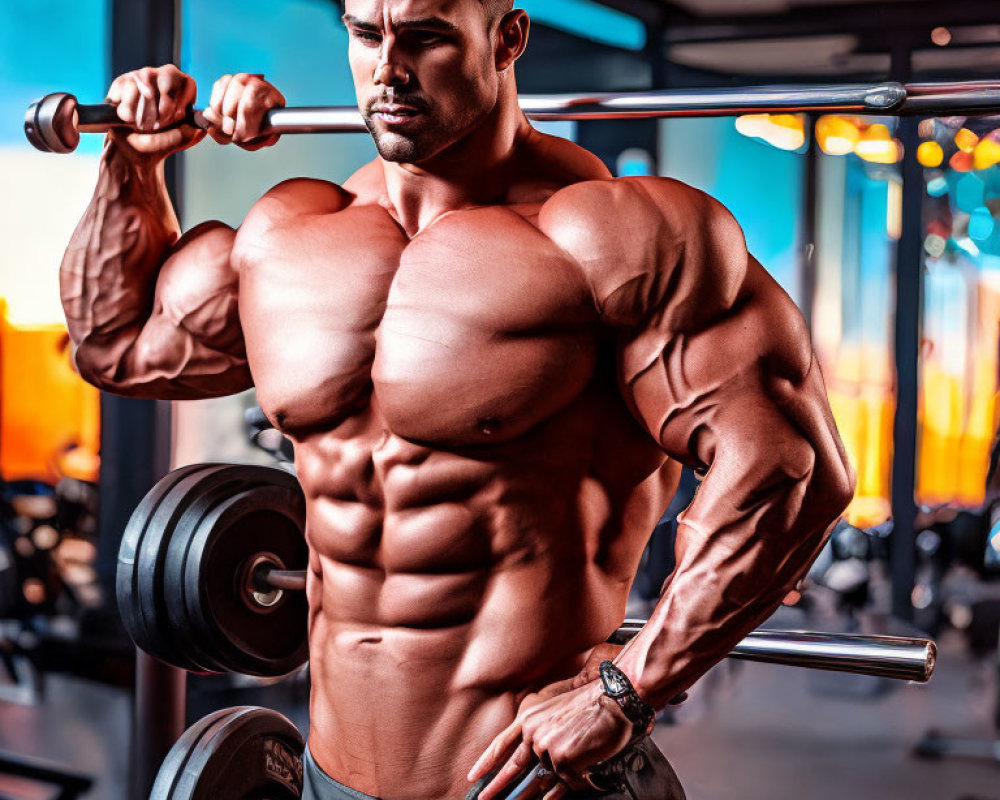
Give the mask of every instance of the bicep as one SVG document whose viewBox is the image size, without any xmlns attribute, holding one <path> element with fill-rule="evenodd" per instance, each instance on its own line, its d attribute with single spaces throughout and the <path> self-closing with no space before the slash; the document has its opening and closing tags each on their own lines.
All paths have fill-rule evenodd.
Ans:
<svg viewBox="0 0 1000 800">
<path fill-rule="evenodd" d="M 183 236 L 172 249 L 159 271 L 151 310 L 128 355 L 124 373 L 160 398 L 185 399 L 227 395 L 252 387 L 239 315 L 239 280 L 231 259 L 236 233 L 223 223 L 211 222 L 196 227 Z"/>
</svg>

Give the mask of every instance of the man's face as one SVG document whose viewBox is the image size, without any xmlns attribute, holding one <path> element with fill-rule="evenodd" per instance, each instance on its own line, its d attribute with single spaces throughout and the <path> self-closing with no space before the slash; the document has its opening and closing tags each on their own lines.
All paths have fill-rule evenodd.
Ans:
<svg viewBox="0 0 1000 800">
<path fill-rule="evenodd" d="M 346 0 L 345 23 L 350 37 L 349 56 L 359 108 L 384 160 L 417 164 L 437 154 L 473 130 L 491 112 L 497 100 L 499 77 L 495 68 L 493 43 L 481 0 Z"/>
</svg>

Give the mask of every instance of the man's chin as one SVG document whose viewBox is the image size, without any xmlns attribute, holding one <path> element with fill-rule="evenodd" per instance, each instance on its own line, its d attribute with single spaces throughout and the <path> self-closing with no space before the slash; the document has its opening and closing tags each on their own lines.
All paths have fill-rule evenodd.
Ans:
<svg viewBox="0 0 1000 800">
<path fill-rule="evenodd" d="M 380 156 L 383 160 L 396 163 L 418 163 L 433 154 L 432 149 L 417 139 L 393 132 L 373 133 L 373 137 Z"/>
<path fill-rule="evenodd" d="M 378 153 L 383 160 L 396 163 L 414 163 L 419 155 L 418 149 L 414 141 L 394 135 L 387 135 L 374 138 Z"/>
</svg>

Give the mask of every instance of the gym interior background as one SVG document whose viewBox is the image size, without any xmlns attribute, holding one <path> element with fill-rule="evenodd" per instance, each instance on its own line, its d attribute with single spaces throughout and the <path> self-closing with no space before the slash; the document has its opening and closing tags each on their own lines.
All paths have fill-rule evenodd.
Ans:
<svg viewBox="0 0 1000 800">
<path fill-rule="evenodd" d="M 726 203 L 744 228 L 751 250 L 798 304 L 811 329 L 840 431 L 858 475 L 857 493 L 832 544 L 811 572 L 799 604 L 779 610 L 780 627 L 934 635 L 942 658 L 935 679 L 923 686 L 726 661 L 704 678 L 656 733 L 692 798 L 837 797 L 1000 798 L 997 631 L 1000 627 L 1000 536 L 991 538 L 988 487 L 1000 384 L 1000 118 L 907 118 L 812 114 L 746 115 L 737 117 L 547 123 L 539 126 L 593 149 L 617 175 L 662 174 L 694 184 Z M 198 79 L 201 106 L 215 77 L 239 71 L 262 73 L 295 105 L 351 105 L 344 30 L 332 0 L 8 0 L 0 5 L 0 229 L 0 618 L 0 797 L 40 798 L 92 783 L 83 798 L 129 797 L 136 729 L 146 713 L 135 701 L 133 648 L 120 627 L 113 598 L 116 551 L 126 519 L 147 489 L 170 467 L 202 461 L 274 463 L 274 455 L 251 443 L 244 412 L 254 406 L 254 393 L 213 401 L 166 404 L 101 396 L 71 372 L 56 272 L 65 246 L 93 188 L 102 137 L 85 135 L 75 154 L 58 157 L 34 152 L 24 139 L 21 120 L 30 101 L 55 90 L 71 91 L 85 103 L 100 102 L 113 74 L 170 59 Z M 524 0 L 533 21 L 531 44 L 517 71 L 522 94 L 792 84 L 1000 80 L 1000 17 L 995 2 L 766 0 Z M 170 177 L 183 225 L 215 218 L 236 226 L 257 196 L 286 177 L 305 175 L 343 180 L 375 153 L 366 134 L 287 136 L 274 148 L 252 154 L 206 142 L 174 159 Z M 226 705 L 256 704 L 279 708 L 306 730 L 305 681 L 192 676 L 187 685 L 187 721 Z M 655 593 L 640 579 L 634 598 L 639 611 Z M 655 574 L 659 556 L 654 546 L 645 567 Z"/>
</svg>

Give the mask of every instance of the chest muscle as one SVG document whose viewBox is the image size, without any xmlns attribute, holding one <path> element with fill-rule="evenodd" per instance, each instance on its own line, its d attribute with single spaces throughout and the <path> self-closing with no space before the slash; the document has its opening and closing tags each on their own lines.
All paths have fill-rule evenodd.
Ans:
<svg viewBox="0 0 1000 800">
<path fill-rule="evenodd" d="M 331 430 L 375 400 L 391 432 L 418 441 L 462 444 L 513 438 L 570 402 L 588 383 L 595 361 L 592 303 L 575 265 L 530 223 L 504 209 L 485 209 L 449 214 L 410 242 L 381 210 L 361 208 L 319 218 L 282 234 L 282 246 L 264 254 L 241 277 L 241 308 L 249 358 L 262 408 L 286 431 Z"/>
</svg>

